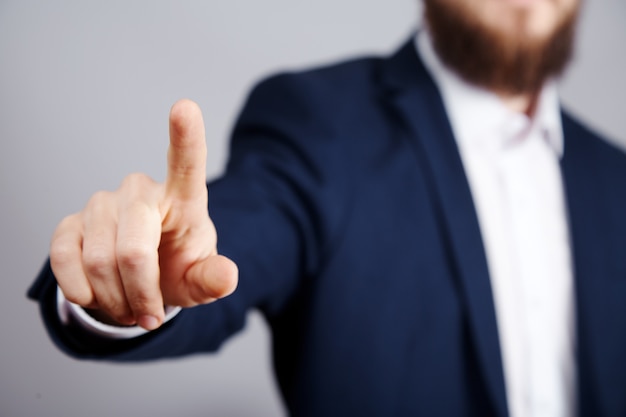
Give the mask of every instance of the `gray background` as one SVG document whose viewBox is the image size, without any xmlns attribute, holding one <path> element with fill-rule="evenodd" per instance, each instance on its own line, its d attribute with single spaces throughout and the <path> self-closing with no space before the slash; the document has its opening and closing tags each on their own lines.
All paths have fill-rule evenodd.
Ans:
<svg viewBox="0 0 626 417">
<path fill-rule="evenodd" d="M 77 362 L 62 355 L 50 343 L 41 324 L 35 304 L 25 299 L 25 291 L 47 254 L 49 239 L 58 221 L 67 214 L 80 210 L 92 193 L 99 189 L 115 189 L 125 174 L 142 170 L 160 181 L 164 178 L 168 109 L 175 100 L 186 96 L 197 101 L 204 110 L 209 148 L 208 177 L 216 176 L 223 167 L 226 139 L 234 117 L 253 82 L 276 70 L 300 68 L 361 54 L 391 52 L 416 27 L 419 5 L 416 0 L 220 1 L 50 1 L 0 0 L 0 281 L 0 416 L 242 416 L 272 416 L 284 414 L 270 369 L 268 335 L 261 317 L 252 313 L 245 331 L 227 343 L 218 355 L 139 365 L 123 365 Z M 586 121 L 622 145 L 626 145 L 626 115 L 624 109 L 626 89 L 626 3 L 622 0 L 586 1 L 576 59 L 563 83 L 563 101 Z"/>
</svg>

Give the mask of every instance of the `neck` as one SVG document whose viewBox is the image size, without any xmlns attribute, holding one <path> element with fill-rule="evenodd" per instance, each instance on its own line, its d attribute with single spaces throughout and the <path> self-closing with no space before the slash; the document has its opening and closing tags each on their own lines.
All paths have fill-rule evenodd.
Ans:
<svg viewBox="0 0 626 417">
<path fill-rule="evenodd" d="M 536 109 L 539 94 L 538 92 L 523 94 L 518 94 L 514 95 L 510 94 L 495 92 L 505 105 L 507 107 L 511 110 L 515 112 L 527 115 L 528 117 L 532 117 Z"/>
</svg>

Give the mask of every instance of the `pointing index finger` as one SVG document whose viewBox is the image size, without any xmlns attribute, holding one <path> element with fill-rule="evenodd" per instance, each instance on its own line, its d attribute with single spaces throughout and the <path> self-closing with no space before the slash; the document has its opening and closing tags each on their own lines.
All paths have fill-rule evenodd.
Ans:
<svg viewBox="0 0 626 417">
<path fill-rule="evenodd" d="M 170 134 L 170 144 L 168 154 L 168 168 L 166 184 L 166 191 L 169 196 L 185 200 L 192 200 L 206 194 L 206 157 L 207 153 L 204 124 L 201 111 L 198 105 L 193 101 L 184 99 L 177 102 L 171 108 L 169 120 Z"/>
</svg>

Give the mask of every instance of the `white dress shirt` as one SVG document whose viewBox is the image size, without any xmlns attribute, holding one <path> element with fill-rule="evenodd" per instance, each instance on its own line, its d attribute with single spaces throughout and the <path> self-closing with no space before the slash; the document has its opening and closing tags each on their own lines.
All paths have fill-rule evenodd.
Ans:
<svg viewBox="0 0 626 417">
<path fill-rule="evenodd" d="M 433 50 L 431 40 L 426 30 L 420 30 L 416 38 L 416 47 L 423 61 L 439 88 L 457 141 L 477 212 L 489 269 L 497 319 L 509 411 L 511 417 L 575 416 L 574 305 L 571 259 L 566 210 L 559 164 L 563 151 L 563 142 L 559 105 L 555 83 L 548 83 L 541 93 L 533 119 L 509 110 L 496 95 L 466 83 L 443 65 Z M 58 294 L 58 311 L 62 321 L 68 322 L 70 316 L 84 327 L 100 335 L 115 338 L 135 337 L 147 332 L 137 326 L 119 327 L 99 323 L 78 306 L 67 301 L 59 289 Z M 180 309 L 168 308 L 166 321 L 175 316 Z"/>
<path fill-rule="evenodd" d="M 495 94 L 467 83 L 444 65 L 435 53 L 427 30 L 421 30 L 416 37 L 416 47 L 425 65 L 440 90 L 457 143 L 475 204 L 487 260 L 497 320 L 509 412 L 512 417 L 575 416 L 575 390 L 576 386 L 573 276 L 567 216 L 559 161 L 563 153 L 563 138 L 556 84 L 550 81 L 542 90 L 532 119 L 509 109 Z"/>
<path fill-rule="evenodd" d="M 67 324 L 71 321 L 79 325 L 83 328 L 97 335 L 114 339 L 127 339 L 137 337 L 148 333 L 148 331 L 138 326 L 119 326 L 102 323 L 91 316 L 80 306 L 67 300 L 60 288 L 57 285 L 57 312 L 62 323 Z M 164 323 L 169 321 L 178 314 L 181 308 L 177 307 L 165 306 L 165 312 Z"/>
</svg>

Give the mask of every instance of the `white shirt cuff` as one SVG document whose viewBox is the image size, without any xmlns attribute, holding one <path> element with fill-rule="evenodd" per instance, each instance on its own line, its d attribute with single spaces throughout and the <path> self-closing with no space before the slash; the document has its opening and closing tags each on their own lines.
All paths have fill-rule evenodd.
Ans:
<svg viewBox="0 0 626 417">
<path fill-rule="evenodd" d="M 128 339 L 140 336 L 150 332 L 139 326 L 116 326 L 103 323 L 93 318 L 80 306 L 67 300 L 64 295 L 61 289 L 57 285 L 57 312 L 60 319 L 63 324 L 68 325 L 71 320 L 75 322 L 85 330 L 100 336 L 112 339 Z M 165 314 L 164 323 L 168 322 L 181 311 L 181 307 L 177 307 L 165 306 Z"/>
</svg>

